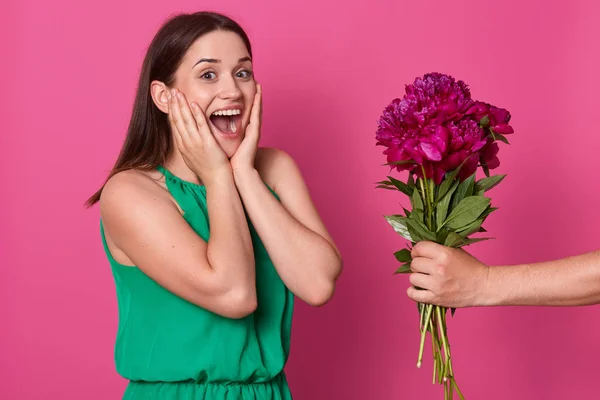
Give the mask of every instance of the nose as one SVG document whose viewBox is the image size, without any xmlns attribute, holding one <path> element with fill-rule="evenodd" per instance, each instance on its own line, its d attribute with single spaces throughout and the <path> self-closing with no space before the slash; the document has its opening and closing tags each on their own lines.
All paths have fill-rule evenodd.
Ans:
<svg viewBox="0 0 600 400">
<path fill-rule="evenodd" d="M 222 85 L 220 89 L 219 97 L 224 100 L 235 100 L 241 97 L 241 92 L 236 81 L 233 77 L 229 77 L 221 79 Z"/>
</svg>

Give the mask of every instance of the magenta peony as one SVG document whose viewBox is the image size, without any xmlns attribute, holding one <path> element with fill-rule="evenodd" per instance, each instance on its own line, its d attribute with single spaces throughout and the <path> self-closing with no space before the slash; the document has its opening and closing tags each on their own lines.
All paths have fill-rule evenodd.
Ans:
<svg viewBox="0 0 600 400">
<path fill-rule="evenodd" d="M 457 81 L 451 76 L 439 73 L 431 73 L 418 78 L 411 84 L 406 86 L 404 98 L 392 101 L 385 109 L 379 121 L 376 134 L 377 144 L 386 147 L 384 153 L 387 157 L 387 161 L 399 171 L 408 170 L 420 177 L 432 178 L 436 184 L 440 184 L 446 173 L 462 165 L 458 176 L 462 181 L 474 173 L 479 165 L 484 165 L 490 170 L 500 165 L 497 157 L 498 147 L 492 134 L 509 134 L 514 132 L 509 124 L 510 116 L 509 112 L 486 103 L 473 101 L 468 86 L 462 81 Z"/>
</svg>

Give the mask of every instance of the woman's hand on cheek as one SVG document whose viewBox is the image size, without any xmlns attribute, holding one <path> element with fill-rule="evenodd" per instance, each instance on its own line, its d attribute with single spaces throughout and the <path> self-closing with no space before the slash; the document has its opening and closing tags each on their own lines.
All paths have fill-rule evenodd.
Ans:
<svg viewBox="0 0 600 400">
<path fill-rule="evenodd" d="M 169 101 L 169 119 L 175 142 L 187 165 L 201 180 L 205 185 L 209 185 L 223 174 L 231 174 L 231 168 L 226 155 L 212 134 L 203 111 L 195 102 L 190 107 L 184 94 L 174 89 L 171 93 Z"/>
<path fill-rule="evenodd" d="M 254 163 L 259 143 L 262 115 L 262 88 L 257 82 L 257 89 L 251 111 L 250 120 L 245 132 L 245 136 L 238 149 L 230 160 L 231 166 L 234 172 L 241 170 L 250 170 L 254 169 Z"/>
</svg>

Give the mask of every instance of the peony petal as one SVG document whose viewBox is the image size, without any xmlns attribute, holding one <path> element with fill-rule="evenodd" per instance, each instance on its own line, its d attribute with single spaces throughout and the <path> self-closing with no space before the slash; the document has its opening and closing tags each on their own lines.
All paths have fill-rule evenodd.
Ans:
<svg viewBox="0 0 600 400">
<path fill-rule="evenodd" d="M 482 162 L 487 165 L 489 169 L 493 169 L 498 167 L 500 163 L 499 159 L 496 156 L 499 150 L 498 144 L 491 140 L 482 148 L 480 155 Z"/>
<path fill-rule="evenodd" d="M 439 161 L 442 159 L 442 155 L 440 151 L 436 146 L 431 143 L 423 142 L 420 143 L 420 148 L 423 153 L 428 160 L 433 161 Z"/>
<path fill-rule="evenodd" d="M 500 161 L 498 157 L 494 156 L 492 159 L 487 161 L 486 164 L 489 169 L 493 169 L 497 168 L 500 164 Z"/>
<path fill-rule="evenodd" d="M 435 134 L 433 138 L 433 142 L 444 156 L 448 152 L 448 143 L 450 134 L 447 128 L 439 125 L 436 129 Z"/>
<path fill-rule="evenodd" d="M 476 155 L 474 154 L 465 161 L 460 170 L 458 175 L 461 181 L 465 180 L 476 172 L 479 161 Z"/>
<path fill-rule="evenodd" d="M 505 124 L 509 122 L 510 118 L 510 113 L 505 109 L 498 108 L 496 107 L 491 107 L 490 112 L 490 120 L 495 124 Z"/>
<path fill-rule="evenodd" d="M 482 149 L 485 145 L 487 143 L 486 140 L 482 140 L 478 142 L 471 148 L 472 153 L 473 152 L 476 152 Z"/>
<path fill-rule="evenodd" d="M 387 163 L 396 162 L 410 160 L 410 156 L 400 147 L 399 146 L 395 146 L 387 149 L 383 152 L 387 157 Z"/>
<path fill-rule="evenodd" d="M 493 127 L 493 131 L 500 134 L 510 134 L 514 133 L 514 131 L 512 127 L 510 125 L 506 124 L 500 124 Z"/>
<path fill-rule="evenodd" d="M 438 186 L 443 181 L 446 171 L 438 166 L 437 166 L 435 167 L 434 168 L 434 173 L 433 171 L 434 176 L 433 177 L 434 181 Z"/>
<path fill-rule="evenodd" d="M 415 139 L 409 139 L 404 141 L 401 145 L 402 149 L 409 155 L 410 159 L 414 160 L 417 164 L 421 165 L 423 162 L 424 156 L 417 147 L 418 143 Z"/>
</svg>

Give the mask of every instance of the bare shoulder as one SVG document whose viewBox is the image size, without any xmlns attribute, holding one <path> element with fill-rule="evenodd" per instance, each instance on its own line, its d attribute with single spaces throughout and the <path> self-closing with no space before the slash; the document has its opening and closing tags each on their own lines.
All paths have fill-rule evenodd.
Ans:
<svg viewBox="0 0 600 400">
<path fill-rule="evenodd" d="M 159 176 L 149 172 L 131 169 L 117 173 L 108 180 L 103 189 L 100 199 L 100 208 L 113 207 L 123 203 L 129 203 L 151 198 L 155 200 L 168 199 L 168 192 L 165 187 Z"/>
<path fill-rule="evenodd" d="M 275 190 L 287 179 L 301 178 L 300 171 L 297 164 L 291 155 L 281 149 L 270 147 L 262 147 L 258 149 L 256 157 L 256 168 L 264 181 Z"/>
<path fill-rule="evenodd" d="M 175 201 L 170 194 L 166 187 L 162 174 L 157 171 L 142 171 L 133 169 L 118 173 L 111 177 L 104 186 L 100 199 L 100 211 L 101 215 L 104 220 L 121 219 L 123 214 L 131 214 L 137 210 L 146 211 L 155 209 L 160 210 L 166 208 L 178 207 Z"/>
</svg>

